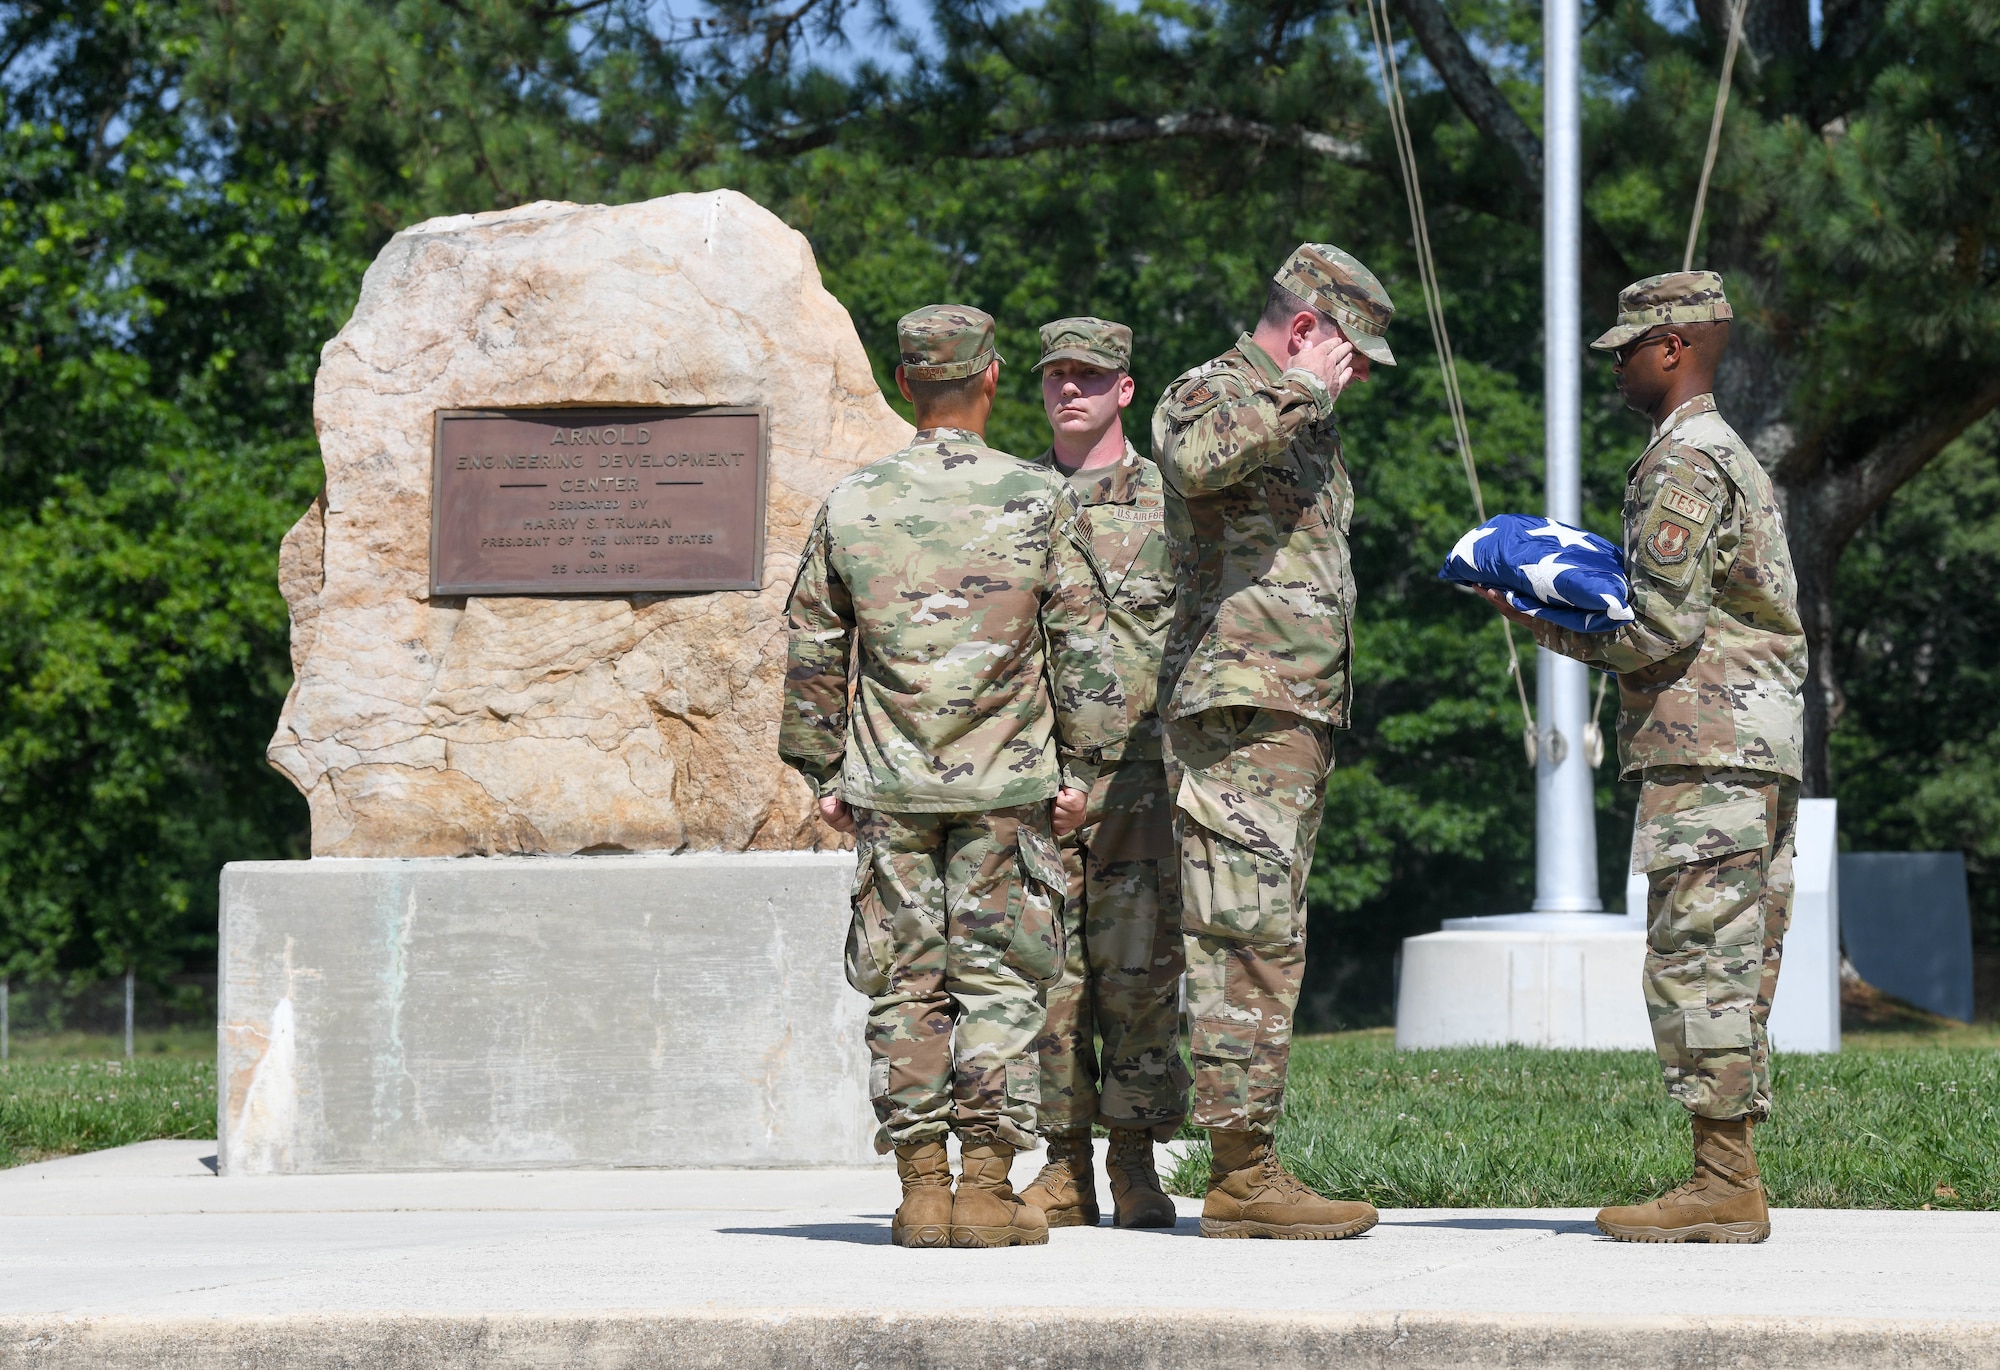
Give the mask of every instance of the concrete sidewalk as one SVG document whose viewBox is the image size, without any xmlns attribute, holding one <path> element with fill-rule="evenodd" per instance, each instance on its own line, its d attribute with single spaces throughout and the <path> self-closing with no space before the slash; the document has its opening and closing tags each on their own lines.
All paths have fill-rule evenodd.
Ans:
<svg viewBox="0 0 2000 1370">
<path fill-rule="evenodd" d="M 205 1163 L 213 1143 L 157 1142 L 0 1173 L 0 1366 L 530 1366 L 1170 1366 L 1677 1366 L 2000 1365 L 2000 1214 L 1791 1210 L 1774 1216 L 1775 1237 L 1759 1247 L 1647 1247 L 1604 1241 L 1581 1210 L 1391 1210 L 1369 1236 L 1341 1243 L 1210 1242 L 1197 1239 L 1190 1200 L 1175 1231 L 1059 1230 L 1046 1248 L 984 1252 L 903 1251 L 887 1244 L 896 1186 L 892 1171 L 658 1171 L 426 1174 L 215 1179 Z"/>
</svg>

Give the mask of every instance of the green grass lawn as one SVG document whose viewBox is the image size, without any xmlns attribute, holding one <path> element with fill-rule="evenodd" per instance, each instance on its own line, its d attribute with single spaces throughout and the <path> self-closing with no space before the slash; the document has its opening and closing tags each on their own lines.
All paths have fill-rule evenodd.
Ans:
<svg viewBox="0 0 2000 1370">
<path fill-rule="evenodd" d="M 1384 1207 L 1585 1206 L 1642 1200 L 1685 1178 L 1689 1165 L 1688 1124 L 1665 1099 L 1651 1054 L 1484 1048 L 1398 1054 L 1385 1030 L 1299 1039 L 1294 1048 L 1288 1108 L 1278 1133 L 1281 1151 L 1302 1177 L 1329 1195 L 1365 1199 Z M 1848 1033 L 1839 1057 L 1781 1056 L 1776 1064 L 1776 1117 L 1756 1135 L 1765 1178 L 1776 1202 L 1787 1206 L 2000 1209 L 2000 1028 L 1987 1027 Z M 116 1040 L 75 1036 L 17 1041 L 13 1060 L 0 1065 L 0 1167 L 154 1138 L 214 1136 L 213 1033 L 142 1034 L 129 1064 Z M 1178 1193 L 1199 1195 L 1206 1184 L 1207 1151 L 1197 1148 L 1170 1179 Z"/>
<path fill-rule="evenodd" d="M 1330 1197 L 1364 1199 L 1382 1207 L 1590 1206 L 1641 1201 L 1686 1178 L 1691 1168 L 1689 1123 L 1665 1098 L 1651 1053 L 1482 1048 L 1397 1053 L 1388 1030 L 1301 1039 L 1295 1044 L 1279 1150 L 1300 1177 Z M 2000 1033 L 1989 1027 L 1849 1035 L 1839 1056 L 1781 1056 L 1775 1062 L 1774 1119 L 1756 1132 L 1760 1163 L 1774 1202 L 1791 1207 L 2000 1208 Z M 1200 1147 L 1175 1170 L 1170 1188 L 1197 1196 L 1206 1185 L 1208 1156 Z"/>
<path fill-rule="evenodd" d="M 157 1056 L 125 1060 L 13 1059 L 0 1066 L 0 1167 L 160 1138 L 207 1138 L 215 1136 L 215 1071 L 213 1061 Z"/>
<path fill-rule="evenodd" d="M 122 1060 L 123 1040 L 77 1033 L 13 1039 L 10 1059 L 0 1065 L 0 1169 L 64 1155 L 162 1138 L 212 1138 L 215 1134 L 215 1032 L 182 1029 L 136 1035 L 134 1061 Z"/>
</svg>

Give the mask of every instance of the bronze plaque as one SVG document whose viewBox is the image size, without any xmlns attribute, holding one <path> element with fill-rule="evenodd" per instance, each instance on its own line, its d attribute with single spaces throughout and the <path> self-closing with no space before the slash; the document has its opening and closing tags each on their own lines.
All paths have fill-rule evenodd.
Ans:
<svg viewBox="0 0 2000 1370">
<path fill-rule="evenodd" d="M 431 594 L 567 594 L 607 596 L 642 592 L 761 589 L 765 512 L 765 410 L 738 408 L 675 409 L 623 407 L 439 411 L 435 424 L 431 553 Z"/>
</svg>

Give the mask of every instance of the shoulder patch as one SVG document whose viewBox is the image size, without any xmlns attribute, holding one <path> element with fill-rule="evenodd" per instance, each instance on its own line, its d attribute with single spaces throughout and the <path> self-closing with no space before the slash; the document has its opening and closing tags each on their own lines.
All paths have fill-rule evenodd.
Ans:
<svg viewBox="0 0 2000 1370">
<path fill-rule="evenodd" d="M 1663 484 L 1657 506 L 1699 525 L 1705 525 L 1713 516 L 1715 502 L 1697 496 L 1674 481 L 1670 480 Z"/>
<path fill-rule="evenodd" d="M 1680 480 L 1671 475 L 1661 482 L 1641 525 L 1637 553 L 1644 568 L 1657 579 L 1676 588 L 1685 588 L 1691 581 L 1698 565 L 1698 555 L 1715 523 L 1719 502 L 1696 493 Z"/>
<path fill-rule="evenodd" d="M 1167 408 L 1168 418 L 1175 423 L 1185 423 L 1211 410 L 1228 398 L 1230 388 L 1220 374 L 1197 374 L 1170 392 Z"/>
</svg>

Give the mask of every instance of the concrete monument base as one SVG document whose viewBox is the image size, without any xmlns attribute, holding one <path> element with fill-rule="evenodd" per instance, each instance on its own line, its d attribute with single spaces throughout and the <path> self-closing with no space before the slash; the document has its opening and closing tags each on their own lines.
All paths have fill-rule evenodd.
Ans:
<svg viewBox="0 0 2000 1370">
<path fill-rule="evenodd" d="M 841 966 L 854 859 L 851 853 L 770 852 L 558 857 L 355 859 L 236 863 L 225 867 L 221 887 L 218 1163 L 223 1174 L 605 1167 L 823 1166 L 876 1163 L 862 1026 L 867 1002 L 846 985 Z"/>
</svg>

